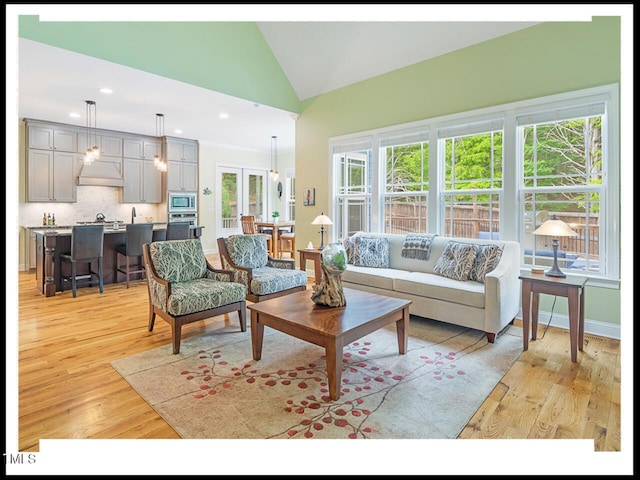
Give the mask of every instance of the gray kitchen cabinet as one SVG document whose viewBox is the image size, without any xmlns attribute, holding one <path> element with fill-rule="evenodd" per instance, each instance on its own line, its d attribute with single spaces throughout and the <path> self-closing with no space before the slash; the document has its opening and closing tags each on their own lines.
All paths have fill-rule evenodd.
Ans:
<svg viewBox="0 0 640 480">
<path fill-rule="evenodd" d="M 124 185 L 122 193 L 122 203 L 162 203 L 162 176 L 155 166 L 152 160 L 146 160 L 130 158 L 124 158 Z"/>
<path fill-rule="evenodd" d="M 101 135 L 100 138 L 100 143 L 101 155 L 116 157 L 123 157 L 123 139 L 124 138 L 120 137 Z"/>
<path fill-rule="evenodd" d="M 165 154 L 168 161 L 180 161 L 184 162 L 197 163 L 198 159 L 198 148 L 197 141 L 193 140 L 185 140 L 181 139 L 177 140 L 170 137 L 165 137 Z"/>
<path fill-rule="evenodd" d="M 70 129 L 56 128 L 44 125 L 35 124 L 28 127 L 28 148 L 32 148 L 44 150 L 52 150 L 70 152 L 76 152 L 77 148 L 77 132 Z"/>
<path fill-rule="evenodd" d="M 149 137 L 150 138 L 141 138 L 125 138 L 123 144 L 124 148 L 123 153 L 126 158 L 142 159 L 153 160 L 154 156 L 161 153 L 161 144 L 158 139 Z"/>
<path fill-rule="evenodd" d="M 169 161 L 168 163 L 167 176 L 167 190 L 172 191 L 197 191 L 198 187 L 198 165 L 193 163 Z"/>
<path fill-rule="evenodd" d="M 88 135 L 84 132 L 80 132 L 78 135 L 78 153 L 84 154 L 88 148 L 92 148 L 95 144 L 99 147 L 101 156 L 103 155 L 113 157 L 123 157 L 123 137 L 104 135 Z"/>
<path fill-rule="evenodd" d="M 82 156 L 72 152 L 62 152 L 34 149 L 30 149 L 28 153 L 27 178 L 27 202 L 60 202 L 75 203 L 77 199 L 77 184 L 76 179 L 82 164 Z"/>
<path fill-rule="evenodd" d="M 164 155 L 168 162 L 167 177 L 167 190 L 172 191 L 198 191 L 198 142 L 194 140 L 177 139 L 170 137 L 164 137 Z"/>
</svg>

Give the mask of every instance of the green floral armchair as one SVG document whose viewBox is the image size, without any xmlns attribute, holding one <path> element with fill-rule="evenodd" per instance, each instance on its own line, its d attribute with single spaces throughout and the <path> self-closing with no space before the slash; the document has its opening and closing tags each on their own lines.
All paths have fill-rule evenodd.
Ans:
<svg viewBox="0 0 640 480">
<path fill-rule="evenodd" d="M 171 324 L 174 354 L 179 353 L 182 325 L 230 312 L 237 312 L 242 333 L 246 331 L 246 287 L 240 283 L 234 282 L 234 272 L 216 269 L 207 261 L 199 239 L 163 241 L 143 244 L 143 254 L 147 277 L 149 305 L 149 317 L 148 330 L 153 331 L 156 314 Z"/>
<path fill-rule="evenodd" d="M 222 266 L 234 272 L 236 281 L 241 283 L 247 287 L 246 299 L 255 303 L 306 289 L 307 277 L 304 271 L 296 269 L 294 260 L 284 259 L 279 260 L 268 256 L 266 234 L 241 234 L 217 239 Z"/>
</svg>

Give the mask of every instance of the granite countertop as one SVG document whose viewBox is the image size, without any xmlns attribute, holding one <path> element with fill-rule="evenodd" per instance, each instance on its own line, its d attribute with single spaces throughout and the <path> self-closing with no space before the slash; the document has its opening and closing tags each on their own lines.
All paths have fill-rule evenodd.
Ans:
<svg viewBox="0 0 640 480">
<path fill-rule="evenodd" d="M 50 235 L 58 235 L 62 236 L 67 235 L 71 235 L 72 230 L 72 226 L 43 226 L 41 227 L 24 227 L 31 229 L 35 234 Z M 123 223 L 118 229 L 114 229 L 110 226 L 105 225 L 104 234 L 120 233 L 126 233 L 126 227 Z M 153 230 L 161 230 L 166 229 L 167 222 L 153 222 Z M 191 226 L 191 229 L 204 228 L 203 226 Z"/>
<path fill-rule="evenodd" d="M 75 225 L 97 224 L 95 223 L 76 223 L 74 224 L 63 224 L 49 225 L 27 226 L 22 226 L 22 228 L 34 230 L 41 230 L 50 229 L 54 230 L 67 229 L 71 229 Z M 153 226 L 160 225 L 166 226 L 167 222 L 152 222 Z M 108 226 L 113 224 L 113 222 L 104 222 L 105 230 L 109 227 Z M 126 224 L 122 222 L 120 222 L 121 229 L 124 229 Z"/>
</svg>

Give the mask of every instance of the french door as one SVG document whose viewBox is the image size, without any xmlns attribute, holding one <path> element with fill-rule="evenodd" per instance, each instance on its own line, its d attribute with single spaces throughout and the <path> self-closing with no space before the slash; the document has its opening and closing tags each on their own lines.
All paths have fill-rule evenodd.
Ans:
<svg viewBox="0 0 640 480">
<path fill-rule="evenodd" d="M 235 167 L 219 166 L 217 170 L 216 189 L 216 198 L 217 212 L 216 229 L 222 237 L 242 233 L 240 218 L 243 215 L 253 215 L 258 220 L 267 220 L 267 171 Z"/>
</svg>

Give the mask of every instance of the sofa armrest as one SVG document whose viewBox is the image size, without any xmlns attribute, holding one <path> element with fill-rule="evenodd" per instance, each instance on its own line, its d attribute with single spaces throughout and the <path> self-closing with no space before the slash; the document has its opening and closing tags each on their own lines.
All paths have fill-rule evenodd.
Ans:
<svg viewBox="0 0 640 480">
<path fill-rule="evenodd" d="M 513 320 L 513 312 L 518 312 L 520 301 L 520 245 L 516 242 L 505 242 L 502 255 L 500 261 L 494 270 L 486 274 L 485 279 L 485 331 L 491 333 L 497 333 Z"/>
</svg>

